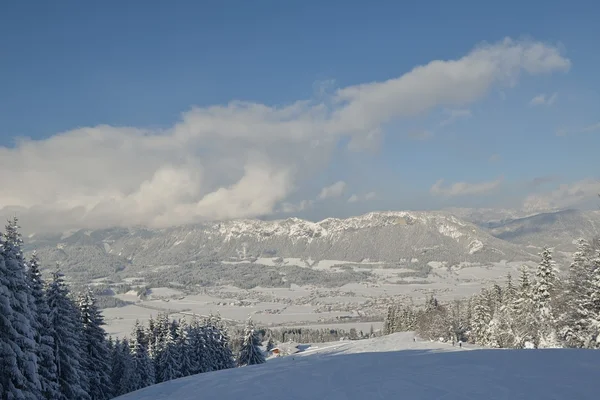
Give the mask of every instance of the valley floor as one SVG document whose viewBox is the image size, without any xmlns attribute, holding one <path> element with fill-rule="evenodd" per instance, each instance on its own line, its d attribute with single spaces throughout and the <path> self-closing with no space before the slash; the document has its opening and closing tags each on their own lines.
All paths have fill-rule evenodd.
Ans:
<svg viewBox="0 0 600 400">
<path fill-rule="evenodd" d="M 484 349 L 468 346 L 461 348 L 442 343 L 414 341 L 412 333 L 398 333 L 388 336 L 365 340 L 328 343 L 310 346 L 301 353 L 269 360 L 266 364 L 196 375 L 156 385 L 119 397 L 120 400 L 146 400 L 175 399 L 179 400 L 212 399 L 230 400 L 237 399 L 288 399 L 292 400 L 309 399 L 347 400 L 356 399 L 442 399 L 446 400 L 473 399 L 491 400 L 496 399 L 597 399 L 600 391 L 600 373 L 599 352 L 592 350 L 512 350 Z"/>
</svg>

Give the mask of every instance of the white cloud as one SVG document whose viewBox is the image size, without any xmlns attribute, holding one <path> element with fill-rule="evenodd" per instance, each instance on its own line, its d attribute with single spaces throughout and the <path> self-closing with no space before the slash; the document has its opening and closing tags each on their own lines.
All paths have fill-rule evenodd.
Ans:
<svg viewBox="0 0 600 400">
<path fill-rule="evenodd" d="M 311 200 L 303 200 L 297 204 L 286 202 L 282 203 L 280 207 L 278 208 L 277 212 L 285 213 L 287 214 L 291 213 L 295 213 L 307 210 L 313 207 L 315 201 Z"/>
<path fill-rule="evenodd" d="M 499 178 L 493 181 L 476 183 L 458 182 L 447 187 L 443 187 L 444 180 L 442 179 L 438 180 L 430 189 L 430 194 L 437 196 L 444 196 L 449 197 L 471 195 L 480 195 L 485 194 L 496 189 L 501 185 L 503 178 Z"/>
<path fill-rule="evenodd" d="M 557 99 L 558 95 L 556 92 L 548 96 L 545 94 L 540 94 L 531 99 L 529 103 L 530 106 L 545 105 L 549 105 L 547 106 L 554 104 Z"/>
<path fill-rule="evenodd" d="M 347 201 L 349 203 L 354 203 L 364 201 L 372 200 L 376 198 L 376 193 L 374 192 L 369 192 L 363 195 L 354 194 L 349 197 Z"/>
<path fill-rule="evenodd" d="M 455 60 L 437 60 L 415 68 L 397 78 L 336 89 L 329 83 L 319 86 L 318 97 L 279 107 L 240 101 L 206 107 L 195 107 L 184 113 L 174 126 L 163 130 L 154 130 L 102 125 L 71 130 L 43 140 L 21 140 L 14 148 L 0 147 L 0 218 L 18 209 L 24 226 L 53 229 L 141 224 L 158 227 L 209 219 L 262 216 L 276 212 L 292 193 L 300 189 L 299 183 L 326 167 L 332 150 L 344 137 L 349 139 L 349 148 L 355 151 L 377 148 L 383 135 L 382 126 L 391 120 L 417 115 L 437 107 L 460 108 L 481 98 L 495 85 L 512 86 L 522 73 L 537 74 L 568 70 L 571 62 L 562 56 L 557 47 L 538 42 L 505 40 L 495 44 L 482 44 L 463 57 Z"/>
<path fill-rule="evenodd" d="M 472 112 L 468 109 L 454 109 L 450 110 L 444 110 L 444 112 L 447 116 L 447 118 L 440 123 L 440 126 L 445 126 L 450 124 L 461 118 L 469 118 L 472 116 Z"/>
<path fill-rule="evenodd" d="M 347 184 L 343 181 L 339 181 L 335 183 L 322 189 L 317 199 L 323 200 L 328 198 L 332 198 L 339 197 L 343 194 Z"/>
<path fill-rule="evenodd" d="M 568 184 L 562 184 L 555 189 L 547 192 L 532 194 L 525 199 L 523 206 L 525 210 L 532 211 L 538 211 L 585 207 L 592 205 L 597 205 L 598 199 L 598 194 L 600 194 L 600 180 L 591 178 Z"/>
</svg>

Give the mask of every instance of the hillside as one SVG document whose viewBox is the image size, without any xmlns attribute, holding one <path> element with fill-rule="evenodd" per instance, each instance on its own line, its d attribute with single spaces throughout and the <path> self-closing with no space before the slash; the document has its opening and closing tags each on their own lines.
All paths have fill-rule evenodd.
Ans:
<svg viewBox="0 0 600 400">
<path fill-rule="evenodd" d="M 445 262 L 450 265 L 461 263 L 491 263 L 503 260 L 520 261 L 535 259 L 526 249 L 495 237 L 482 228 L 446 212 L 375 212 L 345 219 L 330 218 L 316 223 L 295 218 L 275 221 L 237 220 L 176 227 L 168 229 L 156 230 L 141 228 L 124 229 L 120 228 L 91 231 L 82 230 L 66 234 L 32 235 L 27 239 L 28 250 L 36 250 L 49 266 L 57 262 L 72 273 L 91 273 L 91 278 L 107 276 L 116 271 L 123 271 L 131 275 L 150 268 L 170 266 L 190 266 L 194 264 L 218 264 L 224 262 L 253 262 L 273 265 L 285 258 L 294 258 L 305 261 L 301 266 L 311 267 L 320 260 L 334 260 L 351 263 L 378 262 L 395 266 L 406 262 L 412 270 L 426 270 L 428 262 Z"/>
<path fill-rule="evenodd" d="M 600 236 L 600 211 L 565 210 L 556 212 L 544 213 L 517 219 L 510 219 L 499 222 L 493 222 L 486 224 L 490 233 L 496 237 L 518 245 L 538 247 L 542 244 L 554 247 L 559 250 L 568 252 L 574 251 L 576 240 L 580 238 L 590 239 Z"/>
<path fill-rule="evenodd" d="M 452 347 L 448 344 L 428 342 L 413 342 L 411 333 L 399 333 L 379 338 L 360 341 L 324 344 L 315 349 L 310 347 L 304 353 L 269 360 L 266 364 L 192 376 L 152 386 L 117 398 L 121 400 L 158 400 L 165 399 L 194 400 L 199 398 L 231 400 L 236 399 L 346 399 L 442 399 L 446 400 L 461 399 L 595 399 L 600 389 L 600 383 L 597 379 L 600 369 L 595 350 L 490 350 Z"/>
</svg>

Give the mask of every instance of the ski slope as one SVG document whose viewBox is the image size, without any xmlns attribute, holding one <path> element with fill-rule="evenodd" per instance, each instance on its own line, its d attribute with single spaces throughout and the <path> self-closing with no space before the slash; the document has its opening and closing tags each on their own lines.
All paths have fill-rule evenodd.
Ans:
<svg viewBox="0 0 600 400">
<path fill-rule="evenodd" d="M 117 398 L 121 400 L 158 400 L 163 399 L 194 400 L 198 399 L 243 400 L 287 399 L 291 400 L 310 399 L 344 400 L 357 399 L 441 399 L 445 400 L 472 399 L 528 399 L 597 399 L 600 392 L 600 352 L 592 350 L 549 349 L 545 350 L 508 350 L 453 347 L 449 344 L 414 341 L 411 333 L 399 333 L 379 338 L 348 342 L 336 342 L 312 346 L 298 354 L 269 360 L 266 364 L 191 376 L 152 386 Z"/>
</svg>

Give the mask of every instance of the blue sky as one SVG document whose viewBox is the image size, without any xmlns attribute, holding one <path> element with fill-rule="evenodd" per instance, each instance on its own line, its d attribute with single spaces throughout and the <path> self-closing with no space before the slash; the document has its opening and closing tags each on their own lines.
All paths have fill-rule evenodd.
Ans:
<svg viewBox="0 0 600 400">
<path fill-rule="evenodd" d="M 17 206 L 37 217 L 50 210 L 81 225 L 123 221 L 133 208 L 137 215 L 126 223 L 168 224 L 190 219 L 296 215 L 313 219 L 384 209 L 437 209 L 450 206 L 505 207 L 540 209 L 596 206 L 594 194 L 600 190 L 596 160 L 600 141 L 600 54 L 598 47 L 600 5 L 592 1 L 503 2 L 447 1 L 396 2 L 301 1 L 132 1 L 66 2 L 6 1 L 0 7 L 0 183 L 5 189 L 0 197 L 0 209 Z M 490 77 L 477 79 L 477 70 L 465 72 L 457 86 L 429 88 L 425 81 L 396 87 L 381 84 L 374 95 L 374 83 L 397 79 L 437 60 L 460 60 L 479 49 L 483 41 L 493 48 L 481 63 L 498 63 Z M 338 95 L 347 88 L 362 88 L 372 95 L 352 95 L 353 108 L 341 118 Z M 542 49 L 556 59 L 540 59 L 533 70 L 525 64 Z M 412 111 L 410 97 L 423 97 L 423 107 Z M 293 129 L 299 129 L 301 138 L 288 139 Z M 231 101 L 244 101 L 242 106 L 231 106 Z M 273 116 L 272 110 L 289 110 Z"/>
</svg>

